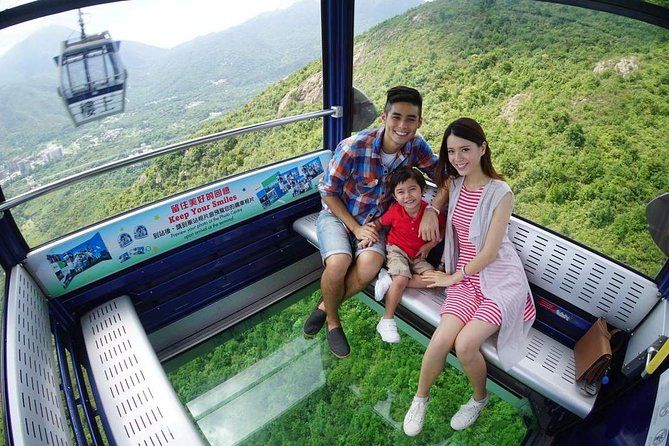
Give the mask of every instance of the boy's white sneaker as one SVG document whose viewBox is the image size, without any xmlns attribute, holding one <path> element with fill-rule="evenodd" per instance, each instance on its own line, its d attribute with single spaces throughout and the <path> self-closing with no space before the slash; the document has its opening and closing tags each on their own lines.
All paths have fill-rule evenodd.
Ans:
<svg viewBox="0 0 669 446">
<path fill-rule="evenodd" d="M 386 319 L 382 317 L 376 327 L 377 332 L 381 335 L 382 340 L 389 343 L 400 343 L 400 336 L 398 332 L 396 323 L 394 319 Z"/>
<path fill-rule="evenodd" d="M 379 271 L 375 286 L 375 301 L 381 301 L 384 297 L 390 287 L 392 283 L 392 278 L 384 268 Z"/>
<path fill-rule="evenodd" d="M 412 437 L 417 435 L 422 431 L 425 415 L 429 401 L 429 397 L 422 397 L 414 396 L 412 403 L 404 418 L 403 427 L 405 434 Z"/>
<path fill-rule="evenodd" d="M 450 424 L 453 430 L 462 430 L 467 428 L 475 422 L 483 408 L 486 406 L 489 400 L 489 396 L 487 396 L 483 401 L 477 401 L 472 397 L 468 402 L 461 406 L 457 413 L 451 418 Z"/>
</svg>

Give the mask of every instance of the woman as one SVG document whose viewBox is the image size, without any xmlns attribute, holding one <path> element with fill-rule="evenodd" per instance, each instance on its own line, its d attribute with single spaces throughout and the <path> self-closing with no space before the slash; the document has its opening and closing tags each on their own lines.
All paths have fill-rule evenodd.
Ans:
<svg viewBox="0 0 669 446">
<path fill-rule="evenodd" d="M 429 287 L 445 287 L 447 296 L 440 310 L 441 320 L 424 354 L 417 392 L 403 422 L 406 435 L 415 436 L 421 431 L 432 385 L 444 366 L 448 354 L 454 346 L 457 356 L 473 388 L 473 397 L 451 418 L 451 427 L 457 431 L 472 425 L 489 400 L 485 386 L 487 374 L 485 361 L 480 351 L 481 343 L 498 331 L 497 351 L 503 368 L 507 371 L 524 356 L 529 330 L 535 318 L 535 310 L 527 280 L 520 260 L 506 233 L 513 207 L 513 193 L 492 165 L 489 145 L 482 127 L 472 118 L 459 118 L 446 128 L 440 152 L 438 185 L 449 189 L 449 198 L 444 255 L 445 273 L 437 270 L 422 274 Z"/>
</svg>

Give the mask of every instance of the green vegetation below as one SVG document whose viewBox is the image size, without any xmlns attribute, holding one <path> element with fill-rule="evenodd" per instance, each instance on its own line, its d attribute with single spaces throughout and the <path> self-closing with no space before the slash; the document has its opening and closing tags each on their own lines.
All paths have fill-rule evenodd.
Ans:
<svg viewBox="0 0 669 446">
<path fill-rule="evenodd" d="M 515 213 L 578 241 L 651 276 L 658 272 L 665 259 L 646 232 L 644 204 L 669 188 L 669 63 L 669 33 L 665 29 L 601 12 L 533 1 L 432 1 L 378 25 L 355 40 L 354 83 L 381 108 L 386 88 L 398 84 L 412 85 L 424 92 L 424 115 L 422 133 L 437 151 L 444 127 L 453 119 L 465 115 L 478 119 L 486 130 L 496 166 L 506 177 L 516 195 Z M 225 140 L 157 159 L 131 186 L 111 197 L 91 196 L 85 209 L 95 208 L 94 216 L 111 215 L 211 181 L 315 149 L 322 145 L 321 120 L 312 120 Z M 320 62 L 316 61 L 266 89 L 245 106 L 200 128 L 196 136 L 321 108 Z M 59 235 L 50 219 L 31 218 L 31 243 L 44 241 Z M 45 203 L 45 214 L 76 222 L 81 210 L 58 203 Z"/>
<path fill-rule="evenodd" d="M 405 334 L 399 344 L 384 344 L 374 330 L 379 315 L 357 299 L 352 299 L 343 305 L 341 315 L 352 350 L 351 357 L 340 360 L 330 354 L 323 331 L 312 341 L 318 345 L 325 379 L 324 384 L 278 417 L 247 437 L 243 444 L 254 445 L 313 444 L 321 445 L 342 444 L 360 445 L 445 444 L 472 445 L 519 445 L 527 431 L 521 415 L 511 404 L 493 394 L 490 403 L 472 428 L 457 433 L 448 426 L 450 418 L 471 395 L 471 389 L 465 375 L 448 364 L 434 385 L 423 432 L 414 440 L 401 431 L 401 424 L 416 389 L 424 347 Z M 180 399 L 185 404 L 243 371 L 257 362 L 302 336 L 302 324 L 320 296 L 319 289 L 310 297 L 296 296 L 297 302 L 265 319 L 260 315 L 190 353 L 165 365 L 168 376 Z M 384 414 L 377 404 L 390 400 L 389 412 Z M 300 376 L 292 376 L 289 385 L 301 384 Z M 243 416 L 253 417 L 252 412 Z"/>
</svg>

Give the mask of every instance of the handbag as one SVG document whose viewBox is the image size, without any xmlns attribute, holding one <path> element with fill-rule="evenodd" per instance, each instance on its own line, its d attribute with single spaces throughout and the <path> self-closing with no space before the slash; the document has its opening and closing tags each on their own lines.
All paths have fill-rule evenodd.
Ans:
<svg viewBox="0 0 669 446">
<path fill-rule="evenodd" d="M 620 346 L 620 342 L 612 352 L 611 341 L 612 336 L 621 331 L 620 329 L 615 329 L 609 332 L 607 323 L 605 319 L 600 317 L 577 342 L 574 347 L 575 369 L 575 376 L 579 389 L 588 395 L 593 396 L 597 394 L 601 386 L 603 377 L 608 374 L 613 354 Z"/>
</svg>

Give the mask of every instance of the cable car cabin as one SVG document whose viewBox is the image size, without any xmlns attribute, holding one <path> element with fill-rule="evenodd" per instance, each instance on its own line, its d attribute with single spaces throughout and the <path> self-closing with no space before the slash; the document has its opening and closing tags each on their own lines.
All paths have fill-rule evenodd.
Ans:
<svg viewBox="0 0 669 446">
<path fill-rule="evenodd" d="M 101 33 L 87 36 L 74 42 L 62 41 L 61 54 L 54 59 L 58 67 L 59 81 L 58 93 L 61 97 L 73 122 L 77 126 L 115 114 L 123 112 L 125 105 L 125 97 L 127 73 L 119 56 L 120 42 L 112 40 L 110 34 L 106 31 Z"/>
<path fill-rule="evenodd" d="M 403 340 L 390 348 L 375 337 L 373 325 L 384 304 L 374 302 L 372 286 L 341 307 L 354 352 L 347 360 L 334 360 L 321 338 L 304 339 L 300 327 L 315 303 L 322 268 L 315 231 L 315 215 L 322 207 L 317 187 L 339 141 L 367 125 L 371 102 L 352 87 L 354 1 L 324 0 L 319 3 L 322 32 L 322 73 L 322 109 L 208 134 L 103 165 L 12 197 L 0 192 L 0 259 L 6 275 L 3 315 L 2 395 L 6 441 L 10 445 L 200 445 L 308 443 L 397 444 L 407 441 L 400 424 L 414 392 L 423 351 L 437 324 L 444 292 L 407 289 L 397 311 Z M 507 232 L 523 263 L 538 308 L 527 355 L 508 372 L 501 369 L 494 336 L 481 347 L 488 366 L 488 388 L 495 396 L 489 412 L 467 431 L 455 433 L 447 426 L 451 413 L 461 402 L 465 378 L 450 366 L 433 388 L 431 416 L 419 441 L 428 445 L 484 440 L 493 444 L 559 445 L 586 444 L 667 445 L 669 425 L 669 330 L 668 195 L 661 193 L 647 208 L 647 226 L 663 254 L 664 267 L 654 278 L 521 216 L 513 215 Z M 215 180 L 115 215 L 36 246 L 28 246 L 17 215 L 20 206 L 48 193 L 115 169 L 158 157 L 267 129 L 277 129 L 298 121 L 303 125 L 322 119 L 323 148 Z M 118 46 L 105 34 L 62 48 L 60 91 L 77 125 L 122 109 L 126 73 L 117 57 Z M 614 353 L 607 385 L 579 388 L 574 377 L 574 345 L 599 316 L 622 331 L 623 346 Z M 669 28 L 669 11 L 653 4 L 565 1 Z M 39 1 L 0 12 L 0 28 L 81 6 L 82 2 Z M 415 25 L 429 22 L 428 10 L 440 2 L 427 2 L 404 21 Z M 292 96 L 288 94 L 274 108 L 282 108 Z M 447 361 L 458 368 L 455 351 Z M 163 184 L 148 175 L 143 181 Z"/>
</svg>

